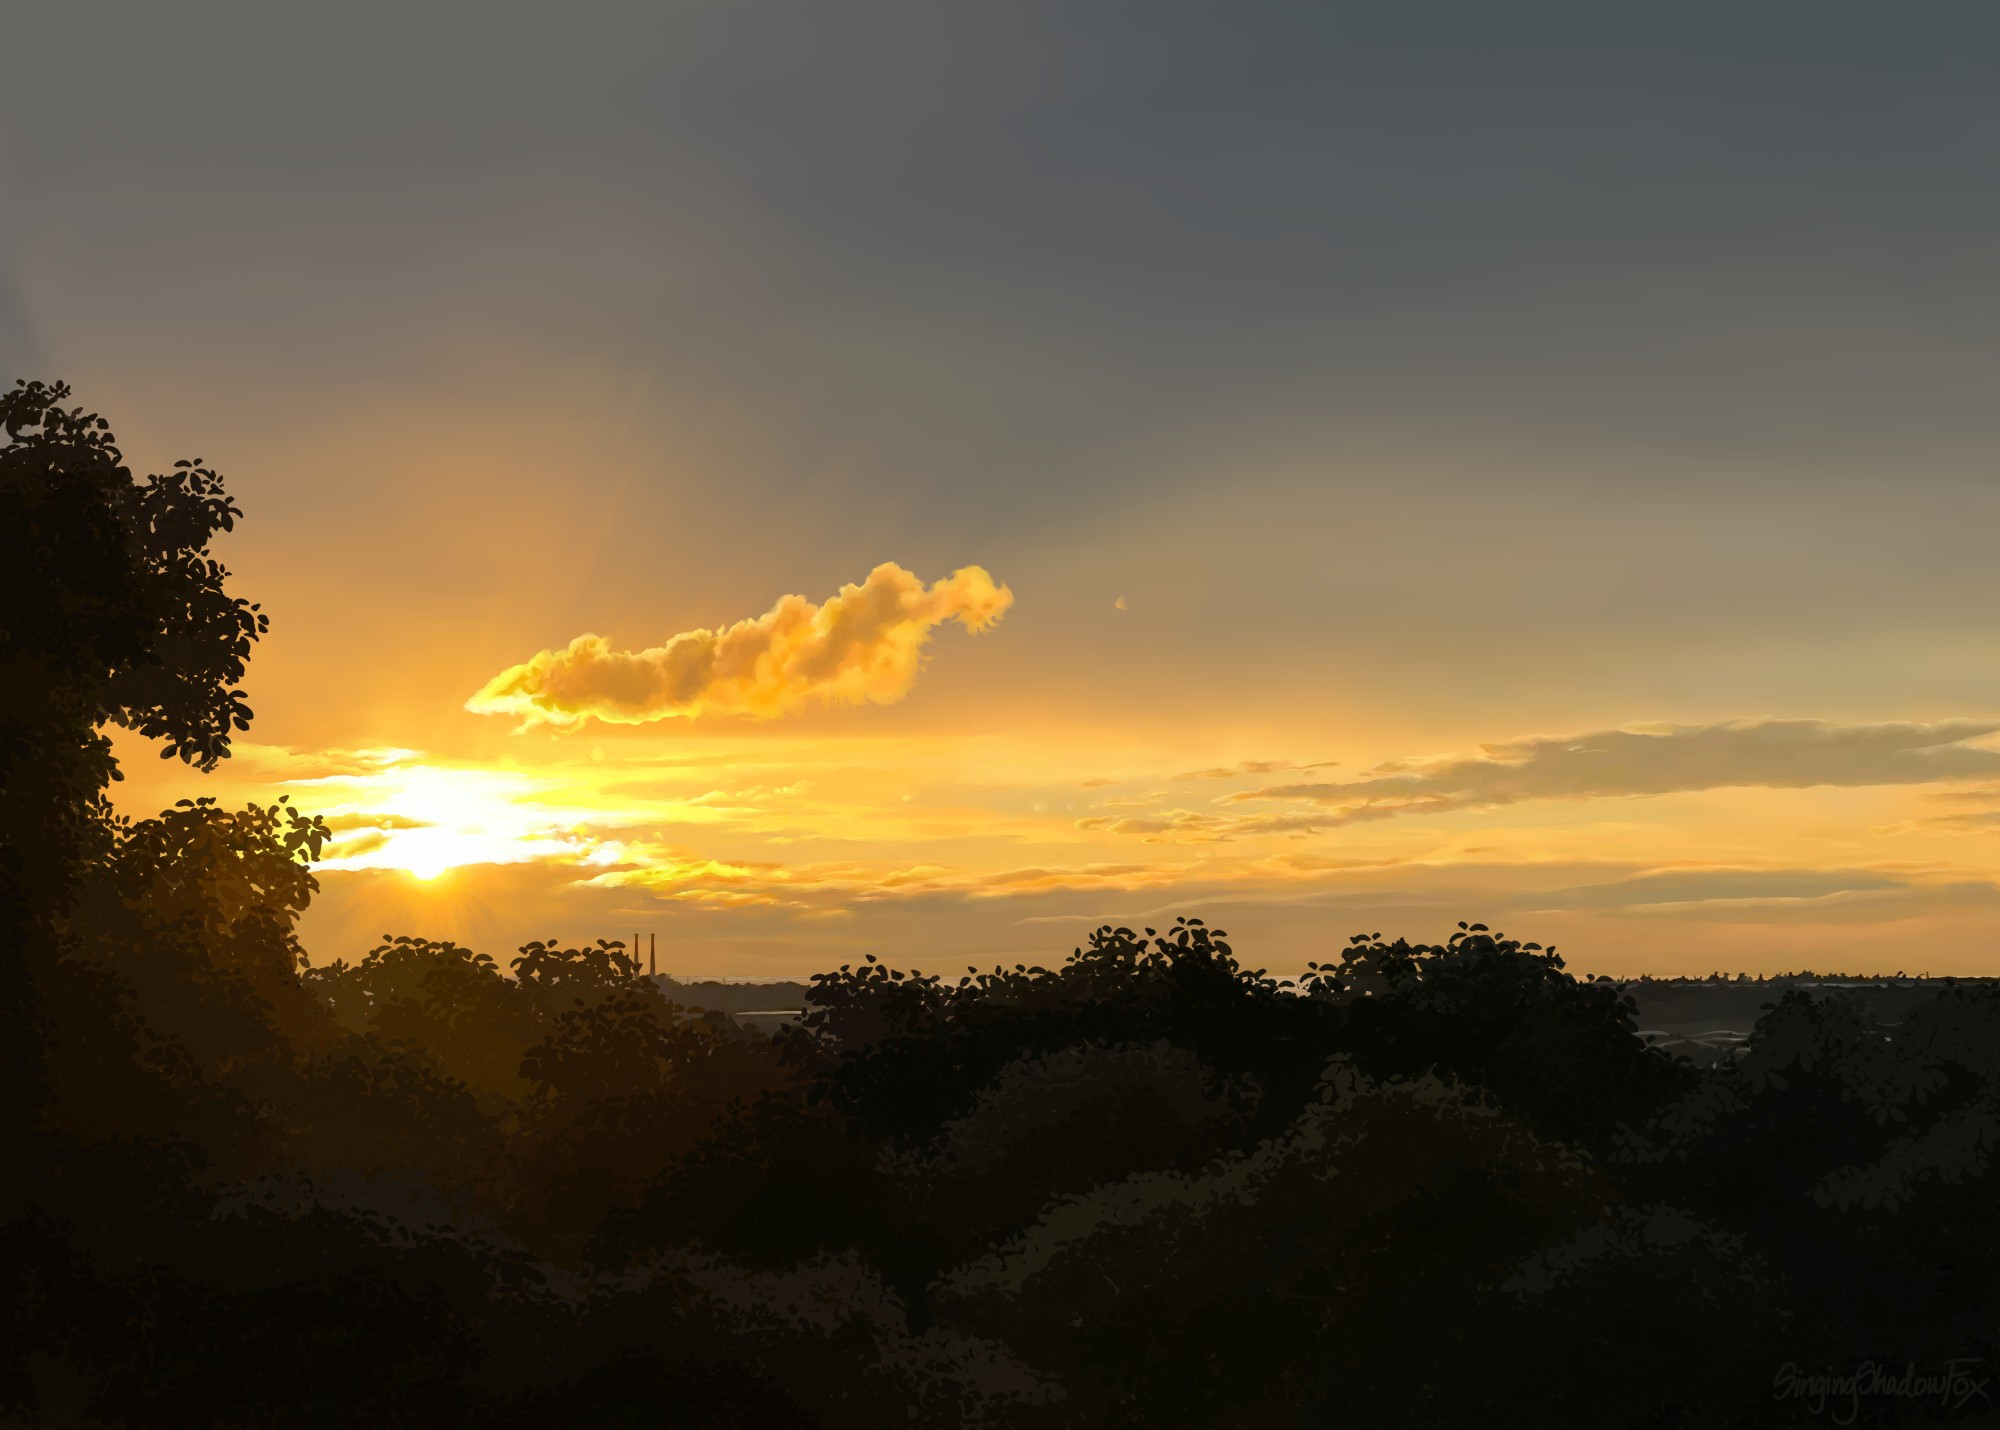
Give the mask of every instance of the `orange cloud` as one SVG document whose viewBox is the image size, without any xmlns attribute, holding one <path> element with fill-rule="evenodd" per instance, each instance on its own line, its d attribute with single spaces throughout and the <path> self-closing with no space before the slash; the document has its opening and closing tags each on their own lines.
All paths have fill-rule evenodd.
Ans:
<svg viewBox="0 0 2000 1430">
<path fill-rule="evenodd" d="M 897 564 L 886 562 L 820 605 L 788 594 L 763 615 L 719 630 L 697 629 L 676 635 L 660 646 L 638 651 L 615 651 L 597 634 L 580 635 L 562 650 L 546 650 L 492 678 L 464 707 L 475 713 L 519 716 L 525 728 L 546 724 L 569 726 L 591 718 L 610 723 L 637 724 L 678 717 L 729 715 L 770 718 L 795 712 L 809 703 L 893 703 L 908 693 L 918 672 L 923 648 L 934 627 L 954 618 L 975 634 L 993 626 L 1013 603 L 1013 593 L 978 566 L 965 567 L 931 586 Z"/>
</svg>

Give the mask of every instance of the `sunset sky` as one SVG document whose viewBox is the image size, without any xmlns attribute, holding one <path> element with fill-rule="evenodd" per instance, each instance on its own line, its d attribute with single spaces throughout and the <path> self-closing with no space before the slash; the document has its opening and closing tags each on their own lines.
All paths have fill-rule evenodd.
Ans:
<svg viewBox="0 0 2000 1430">
<path fill-rule="evenodd" d="M 1058 959 L 1099 923 L 1220 922 L 1251 964 L 1289 973 L 1364 931 L 1440 940 L 1463 918 L 1555 945 L 1585 972 L 1823 969 L 2000 972 L 2000 9 L 1917 4 L 740 3 L 458 7 L 48 6 L 9 19 L 0 113 L 0 371 L 69 381 L 143 471 L 198 456 L 224 472 L 247 517 L 218 551 L 273 622 L 250 667 L 255 724 L 225 768 L 203 778 L 123 737 L 131 814 L 195 795 L 296 802 L 339 829 L 304 936 L 315 961 L 358 957 L 384 932 L 453 937 L 503 957 L 526 939 L 658 936 L 663 972 L 792 977 L 875 953 L 925 970 Z"/>
</svg>

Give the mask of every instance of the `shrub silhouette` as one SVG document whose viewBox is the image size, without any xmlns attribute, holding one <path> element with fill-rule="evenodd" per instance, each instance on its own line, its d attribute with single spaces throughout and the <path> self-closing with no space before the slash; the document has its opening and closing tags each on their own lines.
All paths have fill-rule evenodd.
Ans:
<svg viewBox="0 0 2000 1430">
<path fill-rule="evenodd" d="M 1637 1040 L 1633 1001 L 1611 982 L 1580 982 L 1567 975 L 1556 951 L 1491 933 L 1483 924 L 1463 924 L 1442 946 L 1383 942 L 1375 935 L 1355 935 L 1335 966 L 1313 965 L 1304 986 L 1312 997 L 1332 1002 L 1342 1013 L 1341 1049 L 1369 1074 L 1382 1077 L 1410 1076 L 1432 1069 L 1487 1089 L 1550 1134 L 1596 1143 L 1626 1119 L 1689 1085 L 1692 1072 Z"/>
</svg>

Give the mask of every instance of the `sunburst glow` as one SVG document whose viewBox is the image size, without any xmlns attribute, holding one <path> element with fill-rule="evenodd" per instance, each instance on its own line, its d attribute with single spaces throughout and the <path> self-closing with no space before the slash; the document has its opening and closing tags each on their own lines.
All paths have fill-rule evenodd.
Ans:
<svg viewBox="0 0 2000 1430">
<path fill-rule="evenodd" d="M 514 864 L 535 861 L 599 861 L 615 848 L 584 827 L 594 812 L 547 803 L 544 782 L 518 772 L 443 768 L 413 762 L 413 751 L 387 751 L 378 770 L 298 781 L 340 801 L 324 808 L 337 835 L 325 868 L 401 870 L 426 883 L 458 867 L 482 864 Z"/>
</svg>

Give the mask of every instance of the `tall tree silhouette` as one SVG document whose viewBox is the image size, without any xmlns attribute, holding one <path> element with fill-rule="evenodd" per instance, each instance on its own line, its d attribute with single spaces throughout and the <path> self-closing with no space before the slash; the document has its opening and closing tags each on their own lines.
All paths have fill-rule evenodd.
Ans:
<svg viewBox="0 0 2000 1430">
<path fill-rule="evenodd" d="M 226 592 L 227 570 L 209 555 L 209 542 L 240 515 L 217 474 L 197 461 L 177 463 L 171 473 L 134 478 L 104 418 L 66 406 L 68 385 L 23 381 L 0 397 L 0 422 L 8 440 L 0 452 L 0 1107 L 17 1135 L 30 1129 L 41 1100 L 42 1059 L 33 970 L 53 961 L 82 869 L 111 846 L 114 828 L 105 789 L 120 775 L 103 727 L 114 724 L 163 741 L 162 754 L 208 769 L 227 754 L 232 732 L 247 728 L 251 714 L 239 685 L 251 646 L 268 626 L 258 608 Z"/>
</svg>

